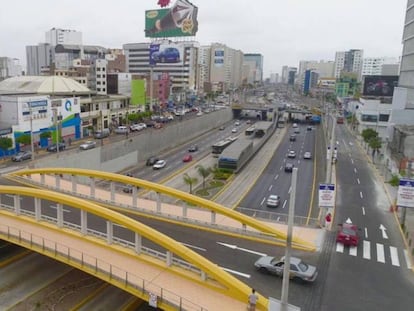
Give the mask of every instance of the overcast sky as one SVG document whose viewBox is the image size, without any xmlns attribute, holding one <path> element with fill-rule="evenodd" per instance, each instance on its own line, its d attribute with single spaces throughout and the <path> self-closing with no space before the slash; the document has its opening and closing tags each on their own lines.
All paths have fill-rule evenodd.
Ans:
<svg viewBox="0 0 414 311">
<path fill-rule="evenodd" d="M 271 73 L 280 73 L 283 65 L 298 66 L 300 60 L 334 60 L 335 52 L 353 49 L 364 49 L 364 57 L 400 57 L 402 50 L 401 43 L 407 0 L 240 0 L 191 0 L 199 9 L 198 13 L 199 29 L 194 39 L 204 46 L 217 41 L 245 53 L 261 53 L 264 57 L 264 73 L 266 78 Z M 45 32 L 54 27 L 82 31 L 84 44 L 99 45 L 109 48 L 121 48 L 124 43 L 145 42 L 144 27 L 145 10 L 159 8 L 156 0 L 120 0 L 116 1 L 102 0 L 10 0 L 1 2 L 0 17 L 0 56 L 19 58 L 22 65 L 26 64 L 25 53 L 25 45 L 34 45 L 45 41 Z"/>
</svg>

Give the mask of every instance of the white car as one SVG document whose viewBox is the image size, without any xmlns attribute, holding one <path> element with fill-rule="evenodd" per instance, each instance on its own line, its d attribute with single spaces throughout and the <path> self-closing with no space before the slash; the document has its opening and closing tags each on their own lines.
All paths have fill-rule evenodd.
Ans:
<svg viewBox="0 0 414 311">
<path fill-rule="evenodd" d="M 303 159 L 311 159 L 312 157 L 311 152 L 305 152 L 303 157 L 305 158 Z"/>
<path fill-rule="evenodd" d="M 299 127 L 298 126 L 297 123 L 293 123 L 292 127 L 295 128 Z"/>
<path fill-rule="evenodd" d="M 231 132 L 233 133 L 237 133 L 237 129 L 235 128 L 233 128 Z"/>
<path fill-rule="evenodd" d="M 164 160 L 159 160 L 153 165 L 153 169 L 156 170 L 163 168 L 166 166 L 166 161 Z"/>
<path fill-rule="evenodd" d="M 279 206 L 280 201 L 280 197 L 277 195 L 272 195 L 274 194 L 270 195 L 269 196 L 267 200 L 266 205 L 269 207 L 275 207 Z"/>
<path fill-rule="evenodd" d="M 130 126 L 130 130 L 133 131 L 140 131 L 144 129 L 145 128 L 141 125 L 143 124 L 134 124 Z"/>
<path fill-rule="evenodd" d="M 288 156 L 288 158 L 295 158 L 296 156 L 296 152 L 294 150 L 290 150 L 292 151 L 289 151 Z"/>
<path fill-rule="evenodd" d="M 96 142 L 94 141 L 89 141 L 91 140 L 87 141 L 86 141 L 79 146 L 79 147 L 81 150 L 85 150 L 92 149 L 96 147 Z"/>
</svg>

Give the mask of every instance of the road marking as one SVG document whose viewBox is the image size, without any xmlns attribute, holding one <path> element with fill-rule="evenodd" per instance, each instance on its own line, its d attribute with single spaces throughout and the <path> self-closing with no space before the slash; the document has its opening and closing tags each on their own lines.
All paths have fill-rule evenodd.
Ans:
<svg viewBox="0 0 414 311">
<path fill-rule="evenodd" d="M 281 165 L 280 170 L 282 170 L 283 165 L 282 167 Z"/>
<path fill-rule="evenodd" d="M 264 201 L 265 203 L 266 198 L 264 197 L 261 202 L 260 205 L 263 205 Z"/>
<path fill-rule="evenodd" d="M 361 190 L 360 192 L 360 196 L 362 200 L 363 199 L 363 195 Z"/>
<path fill-rule="evenodd" d="M 230 248 L 234 250 L 238 250 L 253 254 L 260 256 L 267 256 L 267 254 L 243 248 L 238 247 L 237 245 L 229 244 L 221 242 L 218 242 L 216 243 L 226 247 Z"/>
<path fill-rule="evenodd" d="M 288 191 L 289 195 L 292 189 L 292 187 L 290 187 Z"/>
<path fill-rule="evenodd" d="M 274 185 L 270 185 L 268 191 L 272 191 L 271 190 L 273 186 Z"/>
<path fill-rule="evenodd" d="M 368 238 L 368 232 L 366 226 L 365 229 L 365 238 Z"/>
<path fill-rule="evenodd" d="M 222 269 L 230 273 L 238 275 L 246 278 L 250 278 L 251 276 L 248 274 L 247 274 L 233 270 L 222 267 L 219 267 Z"/>
<path fill-rule="evenodd" d="M 276 220 L 277 220 L 278 223 L 280 219 L 280 216 L 278 216 Z"/>
<path fill-rule="evenodd" d="M 356 256 L 357 254 L 357 247 L 355 246 L 350 246 L 349 253 L 351 256 Z"/>
<path fill-rule="evenodd" d="M 344 249 L 344 245 L 341 243 L 337 243 L 336 246 L 336 251 L 342 253 L 343 253 Z"/>
<path fill-rule="evenodd" d="M 362 213 L 365 217 L 365 209 L 362 205 L 361 209 L 362 207 Z"/>
<path fill-rule="evenodd" d="M 383 239 L 388 239 L 388 235 L 387 235 L 385 226 L 384 226 L 381 224 L 379 228 L 382 233 L 382 234 Z"/>
<path fill-rule="evenodd" d="M 285 200 L 282 207 L 284 209 L 287 203 L 287 200 Z"/>
<path fill-rule="evenodd" d="M 370 260 L 371 259 L 370 248 L 370 243 L 371 242 L 363 240 L 363 258 L 366 259 Z"/>
<path fill-rule="evenodd" d="M 355 167 L 354 169 L 354 173 L 357 173 L 357 169 Z"/>
<path fill-rule="evenodd" d="M 279 175 L 277 174 L 274 179 L 274 180 L 278 179 Z"/>
<path fill-rule="evenodd" d="M 360 184 L 360 181 L 358 177 L 357 179 L 357 183 Z"/>
<path fill-rule="evenodd" d="M 300 160 L 298 160 L 298 164 L 300 164 Z"/>
<path fill-rule="evenodd" d="M 384 246 L 382 244 L 378 243 L 376 243 L 377 253 L 377 261 L 380 262 L 385 263 L 384 248 Z"/>
<path fill-rule="evenodd" d="M 354 164 L 354 161 L 351 157 L 351 163 Z"/>
<path fill-rule="evenodd" d="M 404 249 L 404 254 L 407 265 L 407 268 L 409 269 L 413 268 L 412 267 L 409 254 L 407 250 Z"/>
<path fill-rule="evenodd" d="M 392 265 L 396 266 L 400 266 L 398 255 L 398 252 L 396 247 L 390 246 L 390 250 L 391 260 Z"/>
<path fill-rule="evenodd" d="M 183 243 L 181 241 L 181 244 L 187 247 L 195 249 L 202 251 L 207 251 L 206 249 L 199 247 L 189 244 Z"/>
</svg>

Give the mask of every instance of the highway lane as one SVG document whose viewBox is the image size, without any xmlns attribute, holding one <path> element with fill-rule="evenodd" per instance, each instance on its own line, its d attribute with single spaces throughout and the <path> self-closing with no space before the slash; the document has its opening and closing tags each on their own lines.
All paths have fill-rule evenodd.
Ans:
<svg viewBox="0 0 414 311">
<path fill-rule="evenodd" d="M 337 170 L 337 204 L 334 222 L 339 224 L 349 218 L 360 228 L 360 242 L 357 248 L 344 247 L 334 243 L 331 252 L 331 258 L 321 308 L 315 307 L 314 310 L 362 310 L 366 311 L 375 310 L 407 310 L 412 309 L 412 296 L 414 292 L 414 280 L 411 272 L 408 268 L 402 240 L 392 214 L 388 212 L 388 201 L 381 183 L 377 181 L 378 177 L 368 163 L 365 152 L 360 149 L 344 125 L 337 127 L 336 133 L 339 158 L 336 166 Z M 380 229 L 381 224 L 387 229 L 385 237 Z M 336 231 L 330 234 L 335 235 Z"/>
</svg>

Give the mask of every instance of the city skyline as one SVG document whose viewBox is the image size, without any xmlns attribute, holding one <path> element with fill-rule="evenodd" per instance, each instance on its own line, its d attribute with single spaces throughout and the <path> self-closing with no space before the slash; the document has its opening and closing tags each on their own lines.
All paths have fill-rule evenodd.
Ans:
<svg viewBox="0 0 414 311">
<path fill-rule="evenodd" d="M 222 0 L 215 5 L 211 2 L 192 1 L 198 8 L 199 31 L 193 39 L 203 45 L 209 45 L 215 42 L 221 43 L 245 53 L 261 53 L 264 57 L 264 77 L 268 77 L 271 73 L 280 73 L 283 65 L 297 67 L 300 60 L 335 60 L 335 51 L 344 51 L 350 49 L 364 49 L 364 57 L 400 57 L 402 49 L 401 43 L 406 0 L 398 0 L 391 8 L 384 0 L 378 1 L 369 0 L 362 2 L 352 0 L 345 3 L 333 3 L 322 0 L 317 0 L 310 3 L 302 0 L 286 3 L 276 3 L 265 0 L 255 3 L 243 0 L 237 2 L 228 0 Z M 142 4 L 135 1 L 123 1 L 117 4 L 116 8 L 108 7 L 109 1 L 90 1 L 83 3 L 76 1 L 55 3 L 47 0 L 36 4 L 30 3 L 30 10 L 20 10 L 26 1 L 7 2 L 4 9 L 0 13 L 2 28 L 0 35 L 0 56 L 18 58 L 23 66 L 26 66 L 25 46 L 45 42 L 45 33 L 53 27 L 80 31 L 83 35 L 83 45 L 100 45 L 107 48 L 121 48 L 124 43 L 149 42 L 144 33 L 144 10 L 159 8 L 156 0 L 146 0 Z M 373 27 L 378 22 L 381 26 Z"/>
</svg>

